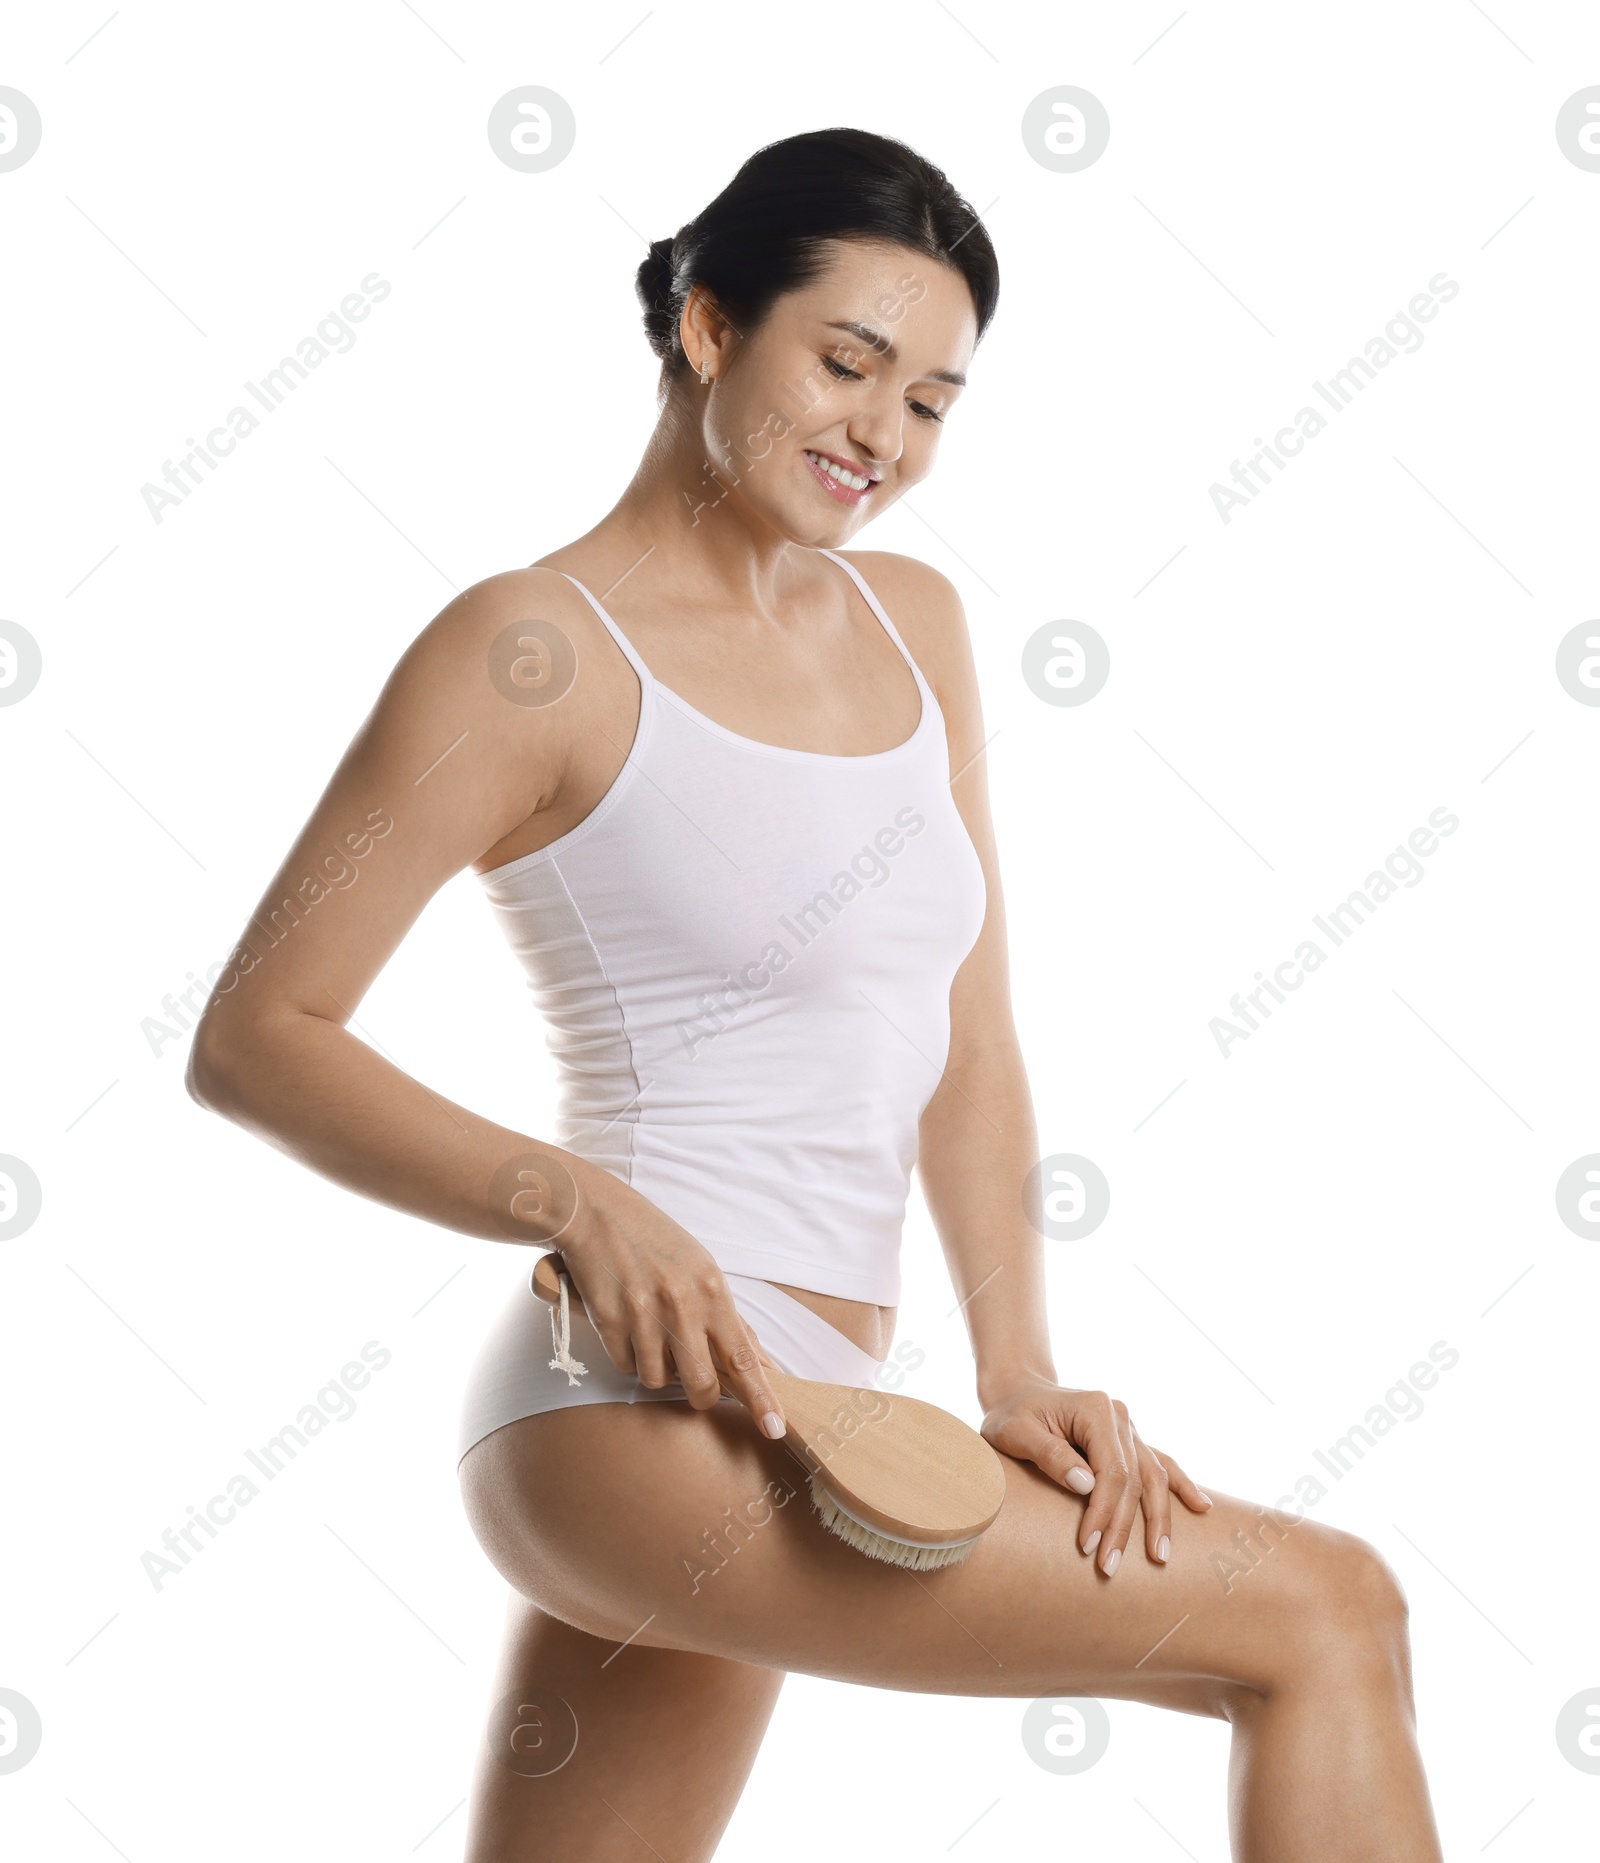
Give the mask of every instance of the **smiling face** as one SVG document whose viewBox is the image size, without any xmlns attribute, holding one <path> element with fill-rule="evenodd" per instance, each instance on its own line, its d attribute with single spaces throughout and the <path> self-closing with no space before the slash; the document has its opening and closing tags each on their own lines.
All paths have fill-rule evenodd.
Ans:
<svg viewBox="0 0 1600 1863">
<path fill-rule="evenodd" d="M 955 268 L 899 245 L 851 240 L 830 241 L 826 266 L 812 282 L 779 298 L 754 332 L 740 340 L 717 315 L 714 304 L 697 288 L 684 307 L 681 336 L 692 365 L 705 361 L 713 377 L 709 390 L 687 371 L 678 385 L 700 425 L 705 451 L 720 484 L 703 488 L 698 516 L 725 497 L 796 544 L 836 548 L 932 470 L 943 425 L 959 398 L 978 333 L 969 286 Z"/>
</svg>

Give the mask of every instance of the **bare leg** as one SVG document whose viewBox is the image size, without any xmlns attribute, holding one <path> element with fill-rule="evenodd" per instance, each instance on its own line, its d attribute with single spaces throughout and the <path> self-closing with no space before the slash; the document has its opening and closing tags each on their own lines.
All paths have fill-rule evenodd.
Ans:
<svg viewBox="0 0 1600 1863">
<path fill-rule="evenodd" d="M 1237 1863 L 1440 1863 L 1415 1737 L 1401 1592 L 1383 1559 L 1360 1539 L 1307 1519 L 1263 1531 L 1260 1509 L 1221 1494 L 1207 1515 L 1178 1514 L 1168 1566 L 1148 1561 L 1137 1534 L 1111 1581 L 1074 1544 L 1082 1502 L 1025 1464 L 1008 1461 L 1006 1507 L 967 1562 L 918 1575 L 865 1559 L 820 1529 L 793 1461 L 730 1407 L 699 1414 L 677 1404 L 591 1406 L 524 1419 L 486 1437 L 461 1464 L 464 1503 L 481 1544 L 512 1586 L 553 1614 L 626 1651 L 609 1668 L 620 1671 L 641 1646 L 692 1652 L 773 1671 L 793 1670 L 892 1689 L 1014 1697 L 1072 1694 L 1127 1698 L 1229 1719 L 1235 1728 L 1230 1807 Z M 1242 1530 L 1254 1543 L 1243 1555 L 1234 1536 Z"/>
<path fill-rule="evenodd" d="M 711 1857 L 742 1790 L 783 1681 L 782 1673 L 711 1656 L 633 1645 L 617 1659 L 617 1644 L 559 1622 L 513 1591 L 508 1603 L 506 1634 L 493 1699 L 507 1711 L 494 1715 L 479 1754 L 469 1814 L 465 1863 L 552 1863 L 552 1859 L 581 1858 L 587 1863 L 636 1863 L 653 1850 L 680 1863 Z"/>
<path fill-rule="evenodd" d="M 1365 1591 L 1365 1635 L 1334 1623 L 1324 1646 L 1309 1651 L 1301 1669 L 1258 1693 L 1247 1694 L 1233 1706 L 1229 1783 L 1229 1819 L 1235 1857 L 1245 1863 L 1292 1857 L 1432 1859 L 1441 1856 L 1416 1740 L 1404 1598 L 1396 1586 L 1375 1561 L 1355 1579 L 1348 1598 L 1353 1602 Z"/>
</svg>

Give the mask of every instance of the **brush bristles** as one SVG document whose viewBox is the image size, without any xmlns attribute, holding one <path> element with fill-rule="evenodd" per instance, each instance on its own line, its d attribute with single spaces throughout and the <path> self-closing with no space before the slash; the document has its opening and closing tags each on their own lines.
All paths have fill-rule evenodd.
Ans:
<svg viewBox="0 0 1600 1863">
<path fill-rule="evenodd" d="M 932 1570 L 955 1564 L 965 1559 L 977 1543 L 975 1539 L 944 1547 L 914 1546 L 867 1528 L 843 1510 L 816 1476 L 811 1475 L 809 1485 L 813 1505 L 825 1527 L 848 1545 L 867 1556 L 908 1570 Z"/>
</svg>

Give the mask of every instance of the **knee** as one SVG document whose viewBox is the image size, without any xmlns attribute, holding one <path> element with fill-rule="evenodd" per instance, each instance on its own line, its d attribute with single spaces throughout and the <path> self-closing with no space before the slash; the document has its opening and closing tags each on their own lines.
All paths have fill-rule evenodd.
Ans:
<svg viewBox="0 0 1600 1863">
<path fill-rule="evenodd" d="M 1402 1584 L 1384 1555 L 1367 1540 L 1339 1529 L 1325 1529 L 1315 1567 L 1312 1601 L 1316 1624 L 1334 1646 L 1346 1653 L 1371 1652 L 1387 1660 L 1402 1659 L 1408 1640 L 1409 1605 Z"/>
<path fill-rule="evenodd" d="M 1367 1558 L 1369 1586 L 1375 1590 L 1377 1607 L 1381 1610 L 1397 1637 L 1404 1638 L 1409 1630 L 1409 1601 L 1399 1576 L 1385 1557 L 1375 1548 L 1362 1541 Z"/>
</svg>

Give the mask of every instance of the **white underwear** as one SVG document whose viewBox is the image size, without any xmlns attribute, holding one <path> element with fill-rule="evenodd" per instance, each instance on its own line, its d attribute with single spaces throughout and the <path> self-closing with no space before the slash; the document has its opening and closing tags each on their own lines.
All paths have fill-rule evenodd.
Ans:
<svg viewBox="0 0 1600 1863">
<path fill-rule="evenodd" d="M 642 1385 L 636 1375 L 618 1370 L 578 1302 L 570 1308 L 570 1356 L 588 1368 L 574 1385 L 565 1371 L 553 1367 L 552 1311 L 527 1285 L 531 1262 L 522 1267 L 471 1368 L 463 1395 L 457 1434 L 458 1463 L 477 1442 L 508 1423 L 549 1410 L 603 1402 L 688 1401 L 677 1378 L 657 1390 Z M 821 1317 L 768 1281 L 729 1273 L 725 1279 L 739 1311 L 777 1367 L 793 1376 L 872 1389 L 882 1364 Z"/>
</svg>

